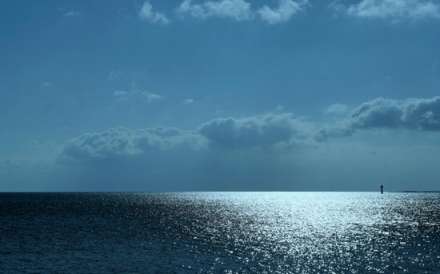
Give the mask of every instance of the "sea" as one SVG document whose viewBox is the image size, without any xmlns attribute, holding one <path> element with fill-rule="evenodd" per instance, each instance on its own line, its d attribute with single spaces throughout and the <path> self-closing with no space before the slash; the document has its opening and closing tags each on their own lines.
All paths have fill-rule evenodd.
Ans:
<svg viewBox="0 0 440 274">
<path fill-rule="evenodd" d="M 131 273 L 283 273 L 440 273 L 440 193 L 401 193 L 329 192 L 189 192 L 182 193 L 0 193 L 0 273 L 66 274 L 73 273 Z"/>
</svg>

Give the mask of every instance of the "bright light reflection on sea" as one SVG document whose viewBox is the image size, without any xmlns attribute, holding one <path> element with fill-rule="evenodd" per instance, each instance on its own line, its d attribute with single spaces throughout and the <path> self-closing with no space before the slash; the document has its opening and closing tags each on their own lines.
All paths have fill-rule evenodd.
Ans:
<svg viewBox="0 0 440 274">
<path fill-rule="evenodd" d="M 155 194 L 134 193 L 44 194 L 0 194 L 0 245 L 0 264 L 9 273 L 24 273 L 23 269 L 38 269 L 47 272 L 74 273 L 423 273 L 440 273 L 440 194 L 373 193 L 289 192 L 215 192 L 211 193 L 177 193 Z"/>
<path fill-rule="evenodd" d="M 426 267 L 427 273 L 438 270 L 440 263 L 439 251 L 427 252 L 431 244 L 433 248 L 440 247 L 438 235 L 433 238 L 432 232 L 439 230 L 438 210 L 440 209 L 439 196 L 435 194 L 425 194 L 423 198 L 416 195 L 397 193 L 389 193 L 382 195 L 375 193 L 334 193 L 302 192 L 290 193 L 286 192 L 254 193 L 245 192 L 241 193 L 192 193 L 178 194 L 175 198 L 189 201 L 202 211 L 195 210 L 198 216 L 209 215 L 193 232 L 198 235 L 194 239 L 202 239 L 208 236 L 214 242 L 232 242 L 225 246 L 226 253 L 235 254 L 244 262 L 252 262 L 257 265 L 266 266 L 269 272 L 287 273 L 336 272 L 362 273 L 366 272 L 377 273 L 421 271 L 416 265 Z"/>
</svg>

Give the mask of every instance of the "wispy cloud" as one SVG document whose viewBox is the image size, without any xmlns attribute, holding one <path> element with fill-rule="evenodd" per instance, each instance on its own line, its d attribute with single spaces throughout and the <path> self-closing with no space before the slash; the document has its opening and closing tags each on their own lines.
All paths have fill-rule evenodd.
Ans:
<svg viewBox="0 0 440 274">
<path fill-rule="evenodd" d="M 309 0 L 294 1 L 294 0 L 278 0 L 278 6 L 272 7 L 265 5 L 255 10 L 252 7 L 250 3 L 244 0 L 229 0 L 207 1 L 197 4 L 193 3 L 193 0 L 184 0 L 177 9 L 178 13 L 183 16 L 189 16 L 201 19 L 205 19 L 213 17 L 222 18 L 229 18 L 238 21 L 249 21 L 258 18 L 269 24 L 277 24 L 284 23 L 290 20 L 294 15 L 303 10 Z"/>
<path fill-rule="evenodd" d="M 203 20 L 211 18 L 225 18 L 240 22 L 258 19 L 270 25 L 286 23 L 291 20 L 294 16 L 303 11 L 310 5 L 309 0 L 279 0 L 276 6 L 265 5 L 253 8 L 251 3 L 246 0 L 207 0 L 203 1 L 187 0 L 183 0 L 176 9 L 177 14 L 182 18 L 191 17 Z M 362 0 L 356 3 L 346 4 L 342 0 L 337 0 L 331 4 L 332 8 L 353 17 L 390 19 L 396 21 L 407 19 L 415 20 L 424 19 L 440 18 L 440 3 L 429 0 Z M 139 13 L 140 18 L 154 24 L 168 24 L 172 21 L 163 13 L 155 11 L 151 3 L 146 1 L 143 5 Z M 74 16 L 78 13 L 72 12 L 65 16 Z"/>
<path fill-rule="evenodd" d="M 194 103 L 195 101 L 195 100 L 191 98 L 186 98 L 188 99 L 184 99 L 182 103 L 186 105 L 189 105 Z"/>
<path fill-rule="evenodd" d="M 349 110 L 349 109 L 348 105 L 336 103 L 338 104 L 333 104 L 326 108 L 324 112 L 325 114 L 334 116 L 338 116 L 346 114 Z"/>
<path fill-rule="evenodd" d="M 113 92 L 113 97 L 120 101 L 133 100 L 139 101 L 140 100 L 146 101 L 148 103 L 152 103 L 154 102 L 163 100 L 164 98 L 162 95 L 145 91 L 133 90 L 134 91 L 117 90 Z"/>
<path fill-rule="evenodd" d="M 113 96 L 117 98 L 122 98 L 128 96 L 129 96 L 129 92 L 128 92 L 124 90 L 117 90 L 113 92 Z"/>
<path fill-rule="evenodd" d="M 148 103 L 150 103 L 164 99 L 162 98 L 164 97 L 158 94 L 147 92 L 142 92 L 141 95 L 146 99 Z"/>
<path fill-rule="evenodd" d="M 284 23 L 288 21 L 296 14 L 301 11 L 308 2 L 308 1 L 297 2 L 292 0 L 279 0 L 279 4 L 276 8 L 272 8 L 266 5 L 261 8 L 257 11 L 262 20 L 270 24 L 275 24 Z"/>
<path fill-rule="evenodd" d="M 209 1 L 204 2 L 199 4 L 195 4 L 190 0 L 184 0 L 177 9 L 177 12 L 183 16 L 188 15 L 197 18 L 202 19 L 206 19 L 212 17 L 225 18 L 229 18 L 238 21 L 242 21 L 249 20 L 253 18 L 253 14 L 250 3 L 244 0 L 231 0 Z"/>
<path fill-rule="evenodd" d="M 362 0 L 361 2 L 347 6 L 345 10 L 349 15 L 364 18 L 383 18 L 381 19 L 389 18 L 397 20 L 400 19 L 417 19 L 440 18 L 440 4 L 427 0 Z"/>
<path fill-rule="evenodd" d="M 66 11 L 63 15 L 63 16 L 68 17 L 73 17 L 80 16 L 81 14 L 80 12 L 73 10 L 68 10 L 70 11 Z"/>
<path fill-rule="evenodd" d="M 141 10 L 139 12 L 139 16 L 142 20 L 155 24 L 166 24 L 170 23 L 170 21 L 166 15 L 162 13 L 154 11 L 153 6 L 147 0 L 142 6 Z"/>
</svg>

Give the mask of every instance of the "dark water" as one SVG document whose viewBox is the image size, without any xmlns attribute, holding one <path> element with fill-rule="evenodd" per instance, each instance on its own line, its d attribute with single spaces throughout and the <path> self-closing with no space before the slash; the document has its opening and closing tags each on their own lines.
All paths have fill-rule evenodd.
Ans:
<svg viewBox="0 0 440 274">
<path fill-rule="evenodd" d="M 440 194 L 368 193 L 186 193 L 164 194 L 0 194 L 0 273 L 353 273 L 440 273 Z"/>
</svg>

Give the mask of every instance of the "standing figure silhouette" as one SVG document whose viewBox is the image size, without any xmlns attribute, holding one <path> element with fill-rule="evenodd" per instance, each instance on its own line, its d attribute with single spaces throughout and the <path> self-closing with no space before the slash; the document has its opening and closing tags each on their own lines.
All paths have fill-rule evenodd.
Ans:
<svg viewBox="0 0 440 274">
<path fill-rule="evenodd" d="M 384 187 L 382 183 L 380 186 L 380 191 L 382 195 L 384 191 Z"/>
</svg>

